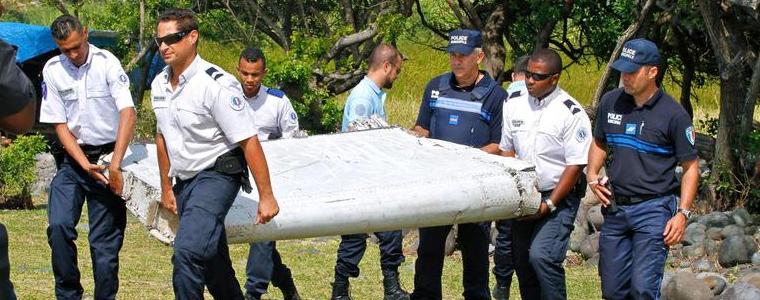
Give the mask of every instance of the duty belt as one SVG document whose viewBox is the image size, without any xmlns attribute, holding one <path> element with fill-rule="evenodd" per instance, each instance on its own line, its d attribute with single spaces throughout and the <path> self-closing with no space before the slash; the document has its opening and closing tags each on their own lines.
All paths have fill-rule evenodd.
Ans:
<svg viewBox="0 0 760 300">
<path fill-rule="evenodd" d="M 83 144 L 79 146 L 91 164 L 97 164 L 101 156 L 109 154 L 114 151 L 115 142 L 105 144 L 96 146 Z"/>
<path fill-rule="evenodd" d="M 238 147 L 230 151 L 219 156 L 216 160 L 215 165 L 208 169 L 227 175 L 241 175 L 241 188 L 247 193 L 252 193 L 252 187 L 249 178 L 249 173 L 246 161 L 242 149 Z"/>
<path fill-rule="evenodd" d="M 614 199 L 617 205 L 630 205 L 639 203 L 653 199 L 662 197 L 671 196 L 675 194 L 675 190 L 672 190 L 665 193 L 657 194 L 644 195 L 628 196 L 619 195 L 615 193 Z"/>
</svg>

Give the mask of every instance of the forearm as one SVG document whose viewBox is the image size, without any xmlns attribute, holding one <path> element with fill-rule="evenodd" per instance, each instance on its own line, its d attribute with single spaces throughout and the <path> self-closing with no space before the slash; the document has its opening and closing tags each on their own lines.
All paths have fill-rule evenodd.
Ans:
<svg viewBox="0 0 760 300">
<path fill-rule="evenodd" d="M 274 199 L 273 194 L 267 161 L 260 143 L 257 137 L 254 136 L 240 142 L 240 146 L 242 147 L 248 166 L 254 178 L 259 196 L 261 201 L 268 201 Z"/>
<path fill-rule="evenodd" d="M 563 172 L 557 185 L 554 189 L 550 197 L 555 205 L 559 204 L 559 202 L 563 199 L 573 190 L 582 171 L 583 167 L 582 165 L 570 165 L 566 166 Z"/>
<path fill-rule="evenodd" d="M 485 146 L 481 147 L 480 149 L 485 152 L 491 154 L 499 155 L 500 154 L 500 150 L 498 144 L 496 143 L 490 143 Z"/>
<path fill-rule="evenodd" d="M 588 157 L 587 178 L 589 182 L 596 180 L 599 180 L 599 172 L 603 164 L 607 154 L 606 151 L 601 144 L 595 138 L 591 144 L 589 151 Z"/>
<path fill-rule="evenodd" d="M 88 169 L 89 163 L 87 158 L 73 135 L 69 130 L 67 124 L 63 123 L 56 123 L 54 127 L 59 140 L 67 153 L 78 165 L 84 169 Z"/>
<path fill-rule="evenodd" d="M 117 132 L 117 137 L 111 162 L 111 167 L 116 168 L 120 168 L 125 153 L 129 143 L 132 138 L 134 130 L 136 115 L 134 108 L 130 108 L 121 109 L 120 113 L 119 126 Z"/>
<path fill-rule="evenodd" d="M 431 136 L 430 135 L 429 130 L 425 129 L 418 125 L 416 125 L 410 130 L 413 132 L 418 136 L 427 138 Z"/>
<path fill-rule="evenodd" d="M 680 207 L 685 209 L 689 209 L 692 203 L 696 196 L 699 180 L 699 168 L 697 159 L 689 162 L 682 164 L 684 171 L 681 182 Z"/>
<path fill-rule="evenodd" d="M 161 133 L 157 133 L 155 137 L 159 170 L 160 181 L 162 192 L 172 189 L 172 184 L 170 179 L 168 173 L 170 167 L 170 163 L 164 137 Z"/>
</svg>

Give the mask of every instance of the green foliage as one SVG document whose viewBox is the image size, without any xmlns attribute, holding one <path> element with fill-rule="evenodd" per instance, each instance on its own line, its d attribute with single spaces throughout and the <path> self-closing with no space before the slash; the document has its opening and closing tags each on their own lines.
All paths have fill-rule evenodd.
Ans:
<svg viewBox="0 0 760 300">
<path fill-rule="evenodd" d="M 137 120 L 135 126 L 134 136 L 134 140 L 138 142 L 145 142 L 152 143 L 154 139 L 156 132 L 156 127 L 157 123 L 156 119 L 155 114 L 152 108 L 150 99 L 147 93 L 142 105 L 137 106 Z"/>
<path fill-rule="evenodd" d="M 35 173 L 35 168 L 36 164 L 35 155 L 47 150 L 47 145 L 44 138 L 40 135 L 30 135 L 28 136 L 21 136 L 14 141 L 11 145 L 5 148 L 0 148 L 0 197 L 9 198 L 21 196 L 29 192 L 29 188 L 36 178 Z"/>
<path fill-rule="evenodd" d="M 698 123 L 701 130 L 701 131 L 710 136 L 714 138 L 717 136 L 718 130 L 719 122 L 718 118 L 713 117 L 709 116 L 707 116 L 704 118 L 699 120 Z"/>
</svg>

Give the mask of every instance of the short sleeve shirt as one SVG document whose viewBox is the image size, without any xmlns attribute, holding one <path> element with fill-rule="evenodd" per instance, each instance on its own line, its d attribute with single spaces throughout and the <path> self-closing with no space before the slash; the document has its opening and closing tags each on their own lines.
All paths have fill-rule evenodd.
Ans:
<svg viewBox="0 0 760 300">
<path fill-rule="evenodd" d="M 535 165 L 538 178 L 538 190 L 547 191 L 554 189 L 566 167 L 570 165 L 586 165 L 591 141 L 591 126 L 590 121 L 583 107 L 572 97 L 563 90 L 558 87 L 548 95 L 540 100 L 527 94 L 514 97 L 507 100 L 504 106 L 505 116 L 503 131 L 503 136 L 500 146 L 502 150 L 513 150 L 519 159 L 527 161 Z"/>
<path fill-rule="evenodd" d="M 262 85 L 257 93 L 252 97 L 245 97 L 254 114 L 255 123 L 258 130 L 258 139 L 262 141 L 272 139 L 293 137 L 299 128 L 298 117 L 290 101 L 283 91 L 276 89 L 267 87 Z"/>
<path fill-rule="evenodd" d="M 607 168 L 607 174 L 611 179 L 615 193 L 624 196 L 658 195 L 671 192 L 679 186 L 675 173 L 675 168 L 678 162 L 684 162 L 697 159 L 695 144 L 696 137 L 691 118 L 682 106 L 660 89 L 644 106 L 637 107 L 633 97 L 619 88 L 604 95 L 598 107 L 594 132 L 594 138 L 606 145 L 611 152 L 610 159 Z"/>
<path fill-rule="evenodd" d="M 179 77 L 179 84 L 173 89 L 169 81 L 171 69 L 167 66 L 153 81 L 151 97 L 153 108 L 157 121 L 157 129 L 164 137 L 171 166 L 168 176 L 184 179 L 192 178 L 199 172 L 212 166 L 217 157 L 238 147 L 237 143 L 258 134 L 254 120 L 253 111 L 245 100 L 239 83 L 235 78 L 218 67 L 197 56 L 193 62 Z"/>
<path fill-rule="evenodd" d="M 369 118 L 373 116 L 376 116 L 386 120 L 384 105 L 386 97 L 386 93 L 373 81 L 369 78 L 365 76 L 351 91 L 346 101 L 344 108 L 341 130 L 343 132 L 347 132 L 349 123 L 356 120 Z"/>
<path fill-rule="evenodd" d="M 119 123 L 119 113 L 122 109 L 134 107 L 129 88 L 129 79 L 121 66 L 120 61 L 112 54 L 93 45 L 89 45 L 88 57 L 84 64 L 77 67 L 63 54 L 50 58 L 43 68 L 42 99 L 40 110 L 40 123 L 65 123 L 79 144 L 96 145 L 101 145 L 115 141 Z"/>
</svg>

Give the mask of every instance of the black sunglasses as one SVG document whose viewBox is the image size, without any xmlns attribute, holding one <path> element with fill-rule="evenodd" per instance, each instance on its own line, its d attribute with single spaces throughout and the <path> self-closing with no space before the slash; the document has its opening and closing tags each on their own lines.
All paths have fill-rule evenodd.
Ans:
<svg viewBox="0 0 760 300">
<path fill-rule="evenodd" d="M 163 37 L 154 37 L 154 40 L 157 46 L 161 46 L 161 43 L 165 43 L 168 46 L 176 43 L 183 39 L 185 36 L 189 34 L 192 30 L 185 30 L 187 31 L 182 31 L 171 34 L 169 34 Z"/>
<path fill-rule="evenodd" d="M 542 81 L 547 79 L 555 75 L 559 73 L 552 73 L 546 74 L 534 73 L 527 71 L 526 70 L 525 74 L 527 78 L 531 78 L 536 81 Z"/>
</svg>

